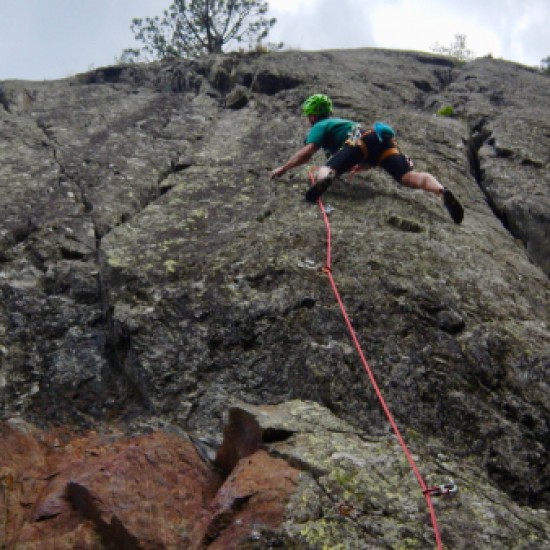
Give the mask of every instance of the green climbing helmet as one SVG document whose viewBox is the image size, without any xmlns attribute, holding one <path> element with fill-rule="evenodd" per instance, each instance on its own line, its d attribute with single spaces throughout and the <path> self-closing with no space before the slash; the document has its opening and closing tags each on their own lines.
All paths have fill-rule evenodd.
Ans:
<svg viewBox="0 0 550 550">
<path fill-rule="evenodd" d="M 330 98 L 326 95 L 322 94 L 316 94 L 311 96 L 304 102 L 302 106 L 303 112 L 305 116 L 313 115 L 317 116 L 322 115 L 327 115 L 332 113 L 332 102 Z"/>
</svg>

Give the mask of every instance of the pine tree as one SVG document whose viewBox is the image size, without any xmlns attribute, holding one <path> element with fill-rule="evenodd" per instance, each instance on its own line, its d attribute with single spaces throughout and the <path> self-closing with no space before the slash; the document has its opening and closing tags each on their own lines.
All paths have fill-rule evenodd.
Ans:
<svg viewBox="0 0 550 550">
<path fill-rule="evenodd" d="M 125 62 L 139 60 L 161 59 L 167 57 L 196 57 L 204 53 L 222 53 L 224 45 L 230 42 L 243 43 L 250 45 L 260 46 L 277 20 L 267 17 L 268 2 L 260 0 L 175 0 L 163 14 L 162 18 L 157 17 L 141 19 L 137 18 L 133 19 L 131 28 L 136 39 L 145 45 L 140 49 L 125 49 L 118 61 Z"/>
</svg>

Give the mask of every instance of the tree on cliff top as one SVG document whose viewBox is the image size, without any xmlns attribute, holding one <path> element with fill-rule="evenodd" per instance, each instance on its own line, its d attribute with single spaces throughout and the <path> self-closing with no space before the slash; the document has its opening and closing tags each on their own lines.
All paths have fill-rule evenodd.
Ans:
<svg viewBox="0 0 550 550">
<path fill-rule="evenodd" d="M 474 52 L 466 47 L 466 35 L 462 34 L 455 34 L 453 43 L 449 46 L 443 46 L 436 42 L 432 47 L 433 52 L 454 57 L 460 61 L 469 61 L 474 59 Z"/>
<path fill-rule="evenodd" d="M 135 61 L 141 58 L 147 60 L 169 57 L 195 57 L 205 53 L 221 53 L 224 45 L 230 42 L 244 43 L 258 45 L 265 39 L 277 19 L 266 17 L 269 2 L 258 0 L 175 0 L 164 13 L 162 19 L 158 17 L 141 19 L 137 18 L 133 19 L 131 28 L 136 39 L 145 45 L 140 49 L 125 49 L 118 61 Z"/>
</svg>

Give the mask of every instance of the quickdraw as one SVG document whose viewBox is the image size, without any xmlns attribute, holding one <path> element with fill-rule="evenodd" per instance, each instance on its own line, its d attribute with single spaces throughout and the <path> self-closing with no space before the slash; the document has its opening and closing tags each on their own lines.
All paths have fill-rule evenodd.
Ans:
<svg viewBox="0 0 550 550">
<path fill-rule="evenodd" d="M 443 484 L 431 487 L 424 490 L 423 492 L 425 495 L 436 496 L 441 496 L 449 494 L 453 494 L 458 492 L 458 486 L 454 483 L 446 483 L 448 484 Z"/>
</svg>

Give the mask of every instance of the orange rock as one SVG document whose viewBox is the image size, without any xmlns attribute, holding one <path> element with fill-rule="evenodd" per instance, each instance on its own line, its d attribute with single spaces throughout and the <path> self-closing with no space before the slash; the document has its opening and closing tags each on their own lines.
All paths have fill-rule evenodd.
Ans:
<svg viewBox="0 0 550 550">
<path fill-rule="evenodd" d="M 296 489 L 298 481 L 299 471 L 283 460 L 271 457 L 267 452 L 260 450 L 251 456 L 241 459 L 234 470 L 220 489 L 210 507 L 211 513 L 207 534 L 211 543 L 208 550 L 225 550 L 234 547 L 259 527 L 275 528 L 282 523 L 285 508 L 289 498 Z"/>
<path fill-rule="evenodd" d="M 282 522 L 285 505 L 296 486 L 299 472 L 282 460 L 273 458 L 261 449 L 261 430 L 248 415 L 232 414 L 233 422 L 225 433 L 223 467 L 232 471 L 225 481 L 218 469 L 202 459 L 189 439 L 180 435 L 158 432 L 135 437 L 129 437 L 116 433 L 102 437 L 94 433 L 76 435 L 66 430 L 43 432 L 29 430 L 25 432 L 0 422 L 0 434 L 3 443 L 0 453 L 0 524 L 5 530 L 0 532 L 0 547 L 45 550 L 81 549 L 96 550 L 106 547 L 152 549 L 207 548 L 212 550 L 234 548 L 260 525 L 275 529 Z"/>
</svg>

